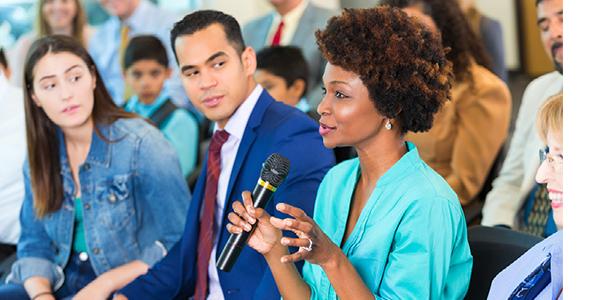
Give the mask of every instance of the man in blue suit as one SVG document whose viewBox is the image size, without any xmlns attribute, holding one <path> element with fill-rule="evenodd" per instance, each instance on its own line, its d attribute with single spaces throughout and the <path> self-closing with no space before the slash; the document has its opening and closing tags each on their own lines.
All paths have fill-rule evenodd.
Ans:
<svg viewBox="0 0 600 300">
<path fill-rule="evenodd" d="M 144 275 L 120 290 L 117 299 L 189 299 L 192 295 L 196 299 L 280 299 L 277 287 L 266 263 L 260 254 L 246 246 L 230 273 L 217 270 L 215 260 L 223 249 L 229 234 L 224 228 L 234 200 L 240 199 L 243 191 L 252 189 L 256 184 L 263 161 L 271 154 L 277 152 L 291 160 L 290 173 L 274 195 L 266 210 L 270 213 L 283 218 L 274 208 L 277 203 L 284 202 L 300 207 L 312 215 L 314 201 L 318 187 L 324 175 L 334 163 L 333 153 L 323 146 L 316 123 L 300 111 L 276 101 L 254 81 L 253 74 L 256 68 L 256 57 L 253 49 L 244 45 L 239 25 L 233 17 L 216 11 L 198 11 L 188 15 L 175 24 L 171 32 L 171 40 L 180 68 L 183 85 L 193 104 L 209 119 L 215 122 L 218 128 L 212 138 L 207 162 L 195 188 L 183 236 L 165 257 Z M 199 235 L 213 237 L 199 240 Z M 208 217 L 204 217 L 208 212 L 214 212 Z"/>
</svg>

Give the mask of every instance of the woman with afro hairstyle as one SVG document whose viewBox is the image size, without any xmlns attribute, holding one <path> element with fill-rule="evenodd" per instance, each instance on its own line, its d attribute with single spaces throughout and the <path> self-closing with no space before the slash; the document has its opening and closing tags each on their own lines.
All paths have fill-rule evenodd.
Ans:
<svg viewBox="0 0 600 300">
<path fill-rule="evenodd" d="M 316 33 L 318 46 L 328 62 L 323 78 L 324 96 L 318 108 L 320 119 L 320 132 L 327 147 L 354 146 L 359 158 L 345 161 L 330 170 L 320 185 L 315 204 L 314 219 L 298 208 L 282 203 L 277 205 L 276 210 L 291 216 L 285 219 L 271 217 L 262 209 L 253 207 L 249 191 L 243 194 L 244 201 L 233 203 L 234 213 L 229 214 L 228 232 L 237 234 L 250 229 L 250 224 L 259 223 L 249 240 L 248 245 L 263 254 L 271 270 L 283 299 L 464 299 L 471 275 L 472 259 L 467 241 L 466 226 L 461 207 L 456 195 L 442 177 L 421 160 L 416 147 L 404 138 L 408 131 L 421 132 L 431 128 L 434 115 L 448 99 L 453 77 L 450 64 L 438 36 L 400 10 L 386 7 L 367 9 L 349 9 L 329 20 L 327 27 Z M 301 275 L 297 272 L 293 262 L 306 261 Z M 300 247 L 291 255 L 289 247 Z M 283 237 L 283 231 L 292 233 Z"/>
<path fill-rule="evenodd" d="M 456 0 L 382 0 L 381 4 L 401 8 L 410 16 L 414 16 L 433 31 L 440 33 L 444 47 L 450 48 L 447 56 L 453 65 L 453 72 L 456 80 L 451 93 L 451 99 L 436 115 L 431 130 L 425 133 L 410 133 L 405 137 L 418 147 L 425 162 L 444 177 L 457 194 L 462 205 L 469 205 L 482 189 L 486 180 L 507 136 L 510 120 L 511 96 L 505 83 L 488 69 L 489 61 L 480 41 L 470 27 Z"/>
</svg>

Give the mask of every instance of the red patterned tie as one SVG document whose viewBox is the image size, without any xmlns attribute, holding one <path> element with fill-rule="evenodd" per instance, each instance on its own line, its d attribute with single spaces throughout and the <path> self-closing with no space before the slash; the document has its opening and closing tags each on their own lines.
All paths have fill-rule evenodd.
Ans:
<svg viewBox="0 0 600 300">
<path fill-rule="evenodd" d="M 228 139 L 229 135 L 225 130 L 217 130 L 214 134 L 209 145 L 209 155 L 207 165 L 207 171 L 205 187 L 204 204 L 200 221 L 200 231 L 198 240 L 197 277 L 194 299 L 198 300 L 202 300 L 206 299 L 208 288 L 208 267 L 213 244 L 213 236 L 216 200 L 217 196 L 218 182 L 220 174 L 221 160 L 221 149 L 223 145 Z"/>
<path fill-rule="evenodd" d="M 283 19 L 279 24 L 277 30 L 274 35 L 273 38 L 271 46 L 279 46 L 281 41 L 282 32 L 284 25 Z"/>
</svg>

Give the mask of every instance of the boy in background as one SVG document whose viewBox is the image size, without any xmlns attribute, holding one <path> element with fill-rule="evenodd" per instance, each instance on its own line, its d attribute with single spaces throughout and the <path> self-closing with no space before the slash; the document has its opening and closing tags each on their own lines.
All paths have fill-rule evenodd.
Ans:
<svg viewBox="0 0 600 300">
<path fill-rule="evenodd" d="M 169 96 L 163 89 L 164 82 L 172 75 L 166 49 L 159 39 L 149 34 L 132 38 L 127 46 L 124 56 L 124 78 L 135 94 L 124 105 L 124 110 L 138 114 L 148 119 L 161 130 L 177 151 L 184 176 L 189 177 L 194 170 L 198 160 L 199 130 L 199 124 L 195 117 L 186 109 L 177 107 L 171 100 Z"/>
<path fill-rule="evenodd" d="M 255 73 L 255 79 L 262 87 L 266 89 L 273 98 L 286 104 L 297 108 L 315 118 L 309 113 L 310 107 L 305 97 L 307 89 L 307 82 L 309 74 L 308 65 L 299 48 L 292 46 L 276 46 L 264 48 L 257 53 L 257 69 Z"/>
</svg>

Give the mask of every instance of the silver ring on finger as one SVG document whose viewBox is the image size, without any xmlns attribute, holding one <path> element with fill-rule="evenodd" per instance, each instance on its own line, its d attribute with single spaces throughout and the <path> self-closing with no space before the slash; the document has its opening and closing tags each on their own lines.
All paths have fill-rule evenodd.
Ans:
<svg viewBox="0 0 600 300">
<path fill-rule="evenodd" d="M 307 238 L 309 242 L 309 246 L 307 247 L 300 247 L 300 249 L 302 249 L 308 252 L 312 251 L 313 242 L 312 241 L 310 238 L 306 237 L 306 240 Z"/>
</svg>

